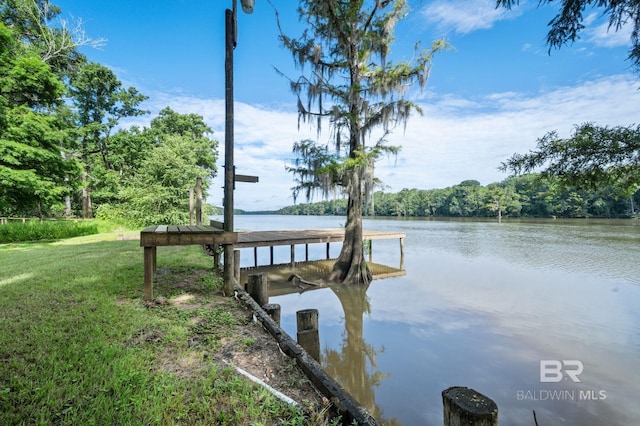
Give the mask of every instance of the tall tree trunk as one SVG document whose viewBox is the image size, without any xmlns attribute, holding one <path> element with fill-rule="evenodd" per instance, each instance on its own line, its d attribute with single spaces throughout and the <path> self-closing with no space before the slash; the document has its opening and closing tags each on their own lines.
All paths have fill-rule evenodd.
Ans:
<svg viewBox="0 0 640 426">
<path fill-rule="evenodd" d="M 66 195 L 65 198 L 65 215 L 68 219 L 69 218 L 72 216 L 71 197 L 68 195 Z"/>
<path fill-rule="evenodd" d="M 362 215 L 362 192 L 361 180 L 359 171 L 354 170 L 351 177 L 351 183 L 349 187 L 349 195 L 347 213 L 347 220 L 345 232 L 345 237 L 340 254 L 330 273 L 325 278 L 326 280 L 346 284 L 356 284 L 367 285 L 371 282 L 372 276 L 365 259 L 363 240 Z"/>
<path fill-rule="evenodd" d="M 82 215 L 83 219 L 89 219 L 93 217 L 92 208 L 91 198 L 89 185 L 88 172 L 84 172 L 82 178 L 83 182 L 82 193 Z"/>
</svg>

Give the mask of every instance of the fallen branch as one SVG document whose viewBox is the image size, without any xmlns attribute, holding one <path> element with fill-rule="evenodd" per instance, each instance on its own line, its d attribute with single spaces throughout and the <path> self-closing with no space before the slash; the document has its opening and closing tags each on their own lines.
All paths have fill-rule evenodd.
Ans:
<svg viewBox="0 0 640 426">
<path fill-rule="evenodd" d="M 311 286 L 320 287 L 324 287 L 324 284 L 320 283 L 316 283 L 311 281 L 306 280 L 299 275 L 297 274 L 293 274 L 287 279 L 300 287 L 301 287 L 300 284 Z"/>
</svg>

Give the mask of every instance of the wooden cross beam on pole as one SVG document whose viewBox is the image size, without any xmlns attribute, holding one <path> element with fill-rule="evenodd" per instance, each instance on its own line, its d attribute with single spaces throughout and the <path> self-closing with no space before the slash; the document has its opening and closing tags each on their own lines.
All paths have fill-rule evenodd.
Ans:
<svg viewBox="0 0 640 426">
<path fill-rule="evenodd" d="M 259 182 L 259 177 L 257 176 L 244 175 L 234 174 L 234 190 L 235 188 L 235 182 L 242 182 L 255 183 Z"/>
</svg>

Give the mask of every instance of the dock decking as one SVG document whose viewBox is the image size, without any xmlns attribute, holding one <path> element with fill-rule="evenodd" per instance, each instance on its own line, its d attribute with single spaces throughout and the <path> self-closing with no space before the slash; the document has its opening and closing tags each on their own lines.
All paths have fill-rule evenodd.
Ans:
<svg viewBox="0 0 640 426">
<path fill-rule="evenodd" d="M 271 264 L 273 264 L 273 246 L 291 245 L 291 265 L 295 264 L 295 245 L 305 244 L 306 250 L 305 261 L 308 261 L 308 245 L 322 243 L 327 244 L 327 258 L 329 258 L 329 243 L 344 241 L 344 228 L 335 228 L 308 230 L 254 231 L 236 232 L 225 232 L 213 226 L 169 226 L 161 225 L 145 227 L 140 233 L 140 244 L 144 249 L 144 283 L 145 299 L 149 300 L 153 299 L 153 282 L 156 265 L 156 247 L 161 246 L 186 245 L 211 245 L 216 246 L 228 244 L 233 244 L 235 248 L 254 248 L 254 262 L 257 267 L 257 247 L 271 247 Z M 393 239 L 398 238 L 400 242 L 401 258 L 404 253 L 404 239 L 407 234 L 394 232 L 363 230 L 363 240 Z"/>
<path fill-rule="evenodd" d="M 328 228 L 326 229 L 304 230 L 259 231 L 254 231 L 238 232 L 238 240 L 234 245 L 238 248 L 289 245 L 320 243 L 343 242 L 345 232 L 343 228 Z M 367 240 L 403 238 L 407 235 L 403 233 L 381 231 L 363 230 L 363 239 Z"/>
</svg>

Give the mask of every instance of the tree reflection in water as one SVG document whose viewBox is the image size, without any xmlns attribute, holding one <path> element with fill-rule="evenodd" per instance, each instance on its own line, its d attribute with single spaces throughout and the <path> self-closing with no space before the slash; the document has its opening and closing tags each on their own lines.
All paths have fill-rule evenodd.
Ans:
<svg viewBox="0 0 640 426">
<path fill-rule="evenodd" d="M 330 288 L 337 296 L 342 306 L 345 320 L 345 329 L 340 351 L 326 348 L 323 354 L 323 366 L 327 373 L 334 378 L 382 424 L 393 426 L 401 424 L 395 419 L 384 419 L 382 410 L 375 402 L 375 394 L 374 390 L 389 374 L 377 370 L 376 356 L 384 351 L 384 347 L 377 350 L 365 341 L 363 335 L 363 318 L 365 313 L 370 314 L 370 306 L 366 292 L 368 287 L 359 285 L 335 285 Z M 367 371 L 367 359 L 371 367 Z"/>
</svg>

